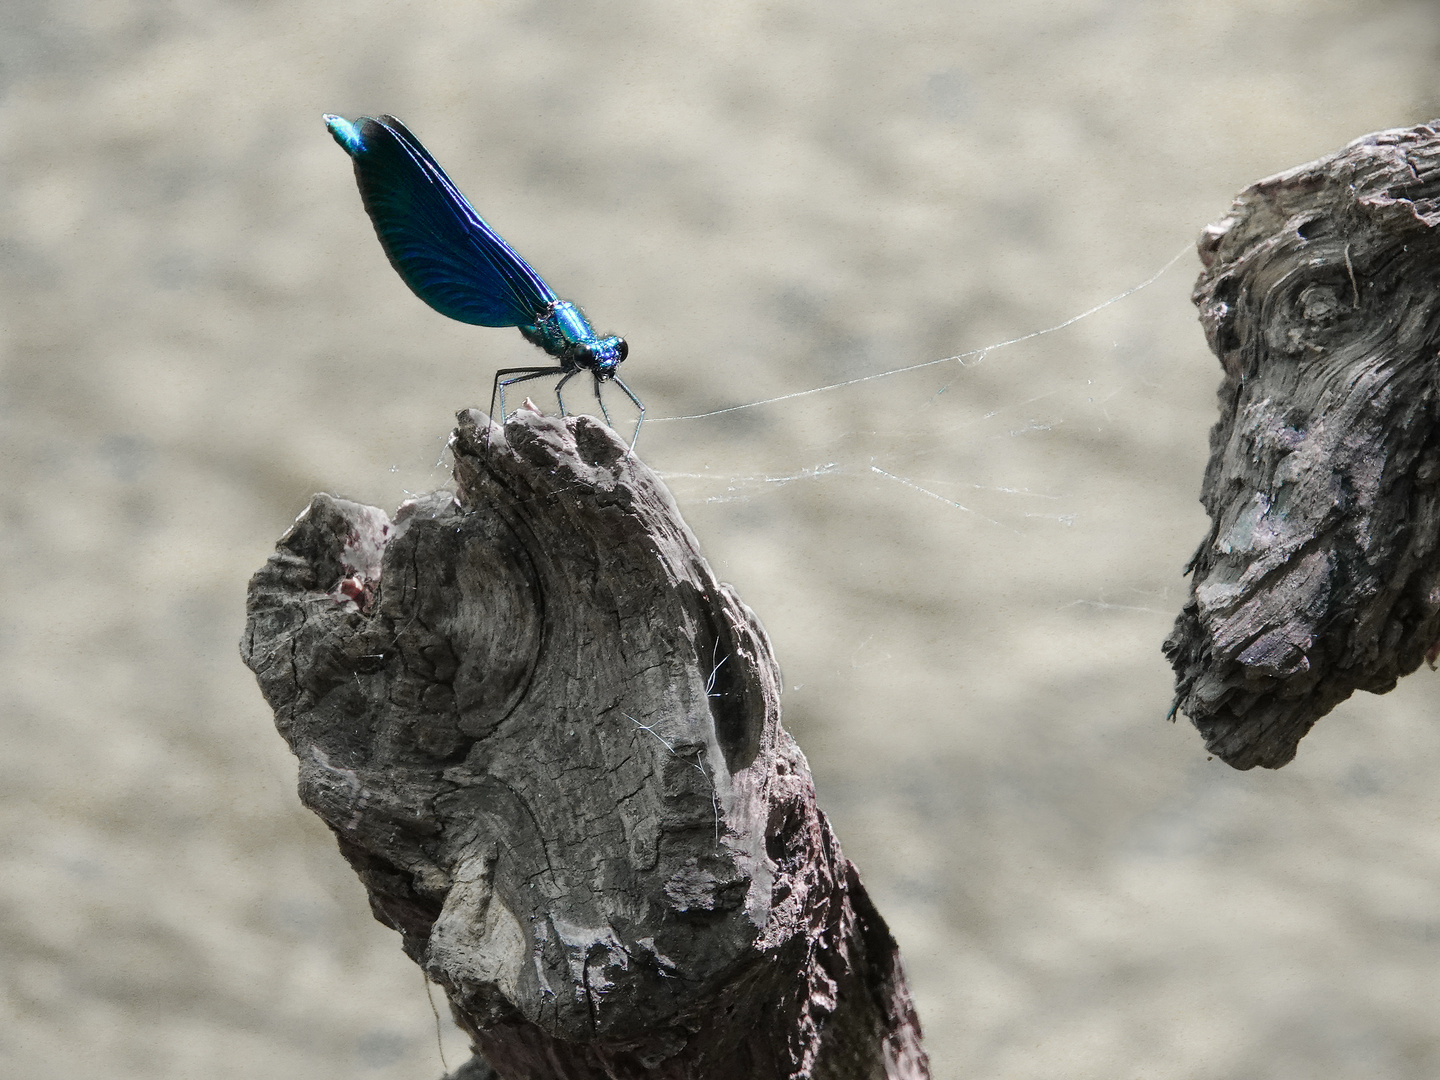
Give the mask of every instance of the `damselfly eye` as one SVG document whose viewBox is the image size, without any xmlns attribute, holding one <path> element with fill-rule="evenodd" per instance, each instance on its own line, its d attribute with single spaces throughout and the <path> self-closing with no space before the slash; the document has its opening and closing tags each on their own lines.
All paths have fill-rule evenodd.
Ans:
<svg viewBox="0 0 1440 1080">
<path fill-rule="evenodd" d="M 628 356 L 628 345 L 624 338 L 617 338 L 616 342 L 617 362 L 622 361 Z"/>
<path fill-rule="evenodd" d="M 575 361 L 582 366 L 587 367 L 593 366 L 595 359 L 595 354 L 592 348 L 588 344 L 582 343 L 578 343 L 574 346 L 573 353 Z"/>
</svg>

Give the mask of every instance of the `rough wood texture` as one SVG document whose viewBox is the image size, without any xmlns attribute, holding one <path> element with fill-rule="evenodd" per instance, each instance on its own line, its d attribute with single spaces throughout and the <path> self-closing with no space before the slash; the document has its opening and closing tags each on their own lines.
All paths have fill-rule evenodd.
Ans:
<svg viewBox="0 0 1440 1080">
<path fill-rule="evenodd" d="M 1205 230 L 1198 245 L 1204 268 L 1193 294 L 1208 341 L 1225 371 L 1202 496 L 1213 526 L 1194 557 L 1191 596 L 1164 648 L 1177 674 L 1176 708 L 1190 716 L 1212 752 L 1237 768 L 1283 766 L 1314 722 L 1357 689 L 1381 693 L 1418 666 L 1440 636 L 1440 488 L 1440 440 L 1436 387 L 1440 340 L 1440 126 L 1373 133 L 1328 157 L 1256 183 L 1240 193 L 1229 216 Z"/>
<path fill-rule="evenodd" d="M 401 933 L 405 950 L 448 993 L 455 1018 L 496 1073 L 505 1078 L 924 1078 L 929 1072 L 895 944 L 819 810 L 805 759 L 779 722 L 779 673 L 762 627 L 730 589 L 715 580 L 664 486 L 611 432 L 584 416 L 561 421 L 523 410 L 502 432 L 478 412 L 463 413 L 452 441 L 457 489 L 408 501 L 391 521 L 379 510 L 318 494 L 251 582 L 244 653 L 298 762 L 301 800 L 324 819 L 368 890 L 376 917 Z"/>
</svg>

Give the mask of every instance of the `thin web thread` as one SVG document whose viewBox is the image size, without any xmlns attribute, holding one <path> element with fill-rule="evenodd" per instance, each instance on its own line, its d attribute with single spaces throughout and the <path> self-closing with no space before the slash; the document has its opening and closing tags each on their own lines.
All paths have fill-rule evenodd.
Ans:
<svg viewBox="0 0 1440 1080">
<path fill-rule="evenodd" d="M 623 714 L 639 728 L 656 738 L 673 756 L 685 761 L 698 771 L 709 781 L 712 789 L 712 807 L 715 818 L 715 840 L 718 849 L 719 843 L 719 824 L 718 799 L 713 778 L 697 761 L 690 761 L 678 752 L 673 745 L 662 737 L 654 729 L 654 725 L 648 726 L 628 714 Z M 707 684 L 707 697 L 714 696 L 709 692 L 713 687 L 720 665 L 716 665 Z M 705 748 L 700 748 L 699 755 L 703 756 Z"/>
<path fill-rule="evenodd" d="M 1008 528 L 994 519 L 956 501 L 939 494 L 905 478 L 893 474 L 872 464 L 870 468 L 872 472 L 896 482 L 906 487 L 952 507 L 968 513 L 975 514 L 982 519 L 998 526 Z"/>
<path fill-rule="evenodd" d="M 963 353 L 896 368 L 881 372 L 778 396 L 701 413 L 678 416 L 650 418 L 647 423 L 705 419 L 752 408 L 779 403 L 820 393 L 844 388 L 896 375 L 984 355 L 994 350 L 1028 341 L 1060 331 L 1111 306 L 1152 285 L 1193 248 L 1188 241 L 1166 264 L 1144 281 L 1056 325 Z"/>
<path fill-rule="evenodd" d="M 447 1064 L 444 1051 L 440 1016 L 436 1007 L 431 990 L 429 977 L 422 968 L 422 978 L 424 982 L 427 997 L 435 1022 L 437 1046 L 442 1067 L 447 1077 L 450 1071 Z"/>
</svg>

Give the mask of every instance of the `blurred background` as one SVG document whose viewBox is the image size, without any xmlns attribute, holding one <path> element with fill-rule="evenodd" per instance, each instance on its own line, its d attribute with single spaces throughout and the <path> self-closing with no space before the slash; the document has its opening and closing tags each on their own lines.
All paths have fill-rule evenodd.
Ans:
<svg viewBox="0 0 1440 1080">
<path fill-rule="evenodd" d="M 293 764 L 237 651 L 247 579 L 317 489 L 385 507 L 448 483 L 445 443 L 457 409 L 487 404 L 493 369 L 538 360 L 517 333 L 449 323 L 411 296 L 385 261 L 321 112 L 399 114 L 499 231 L 598 326 L 631 342 L 623 374 L 651 410 L 638 452 L 667 478 L 710 559 L 766 624 L 786 675 L 785 719 L 811 760 L 822 802 L 902 945 L 937 1077 L 1213 1080 L 1440 1076 L 1440 736 L 1431 674 L 1421 671 L 1384 699 L 1361 695 L 1321 722 L 1284 771 L 1238 773 L 1208 758 L 1189 723 L 1166 724 L 1172 680 L 1159 649 L 1186 592 L 1181 570 L 1207 526 L 1197 499 L 1219 374 L 1190 307 L 1195 238 L 1244 185 L 1374 131 L 1440 115 L 1440 9 L 1414 0 L 1212 0 L 1208 3 L 789 0 L 444 3 L 397 0 L 7 0 L 0 12 L 0 965 L 0 1074 L 22 1080 L 436 1079 L 443 1070 L 421 976 L 378 922 L 326 830 L 296 802 Z M 675 420 L 932 361 L 919 370 L 698 419 Z M 1060 324 L 1154 278 L 1153 283 L 1055 332 L 986 349 Z M 443 1044 L 451 1069 L 466 1055 L 448 1021 Z"/>
</svg>

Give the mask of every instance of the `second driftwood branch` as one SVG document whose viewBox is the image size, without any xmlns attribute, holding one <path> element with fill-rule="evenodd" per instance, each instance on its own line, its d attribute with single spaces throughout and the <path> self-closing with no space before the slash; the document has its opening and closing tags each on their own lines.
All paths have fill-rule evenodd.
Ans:
<svg viewBox="0 0 1440 1080">
<path fill-rule="evenodd" d="M 1433 124 L 1369 135 L 1325 158 L 1258 182 L 1240 193 L 1229 215 L 1202 234 L 1199 253 L 1205 266 L 1193 294 L 1208 341 L 1224 371 L 1202 496 L 1213 526 L 1194 557 L 1191 596 L 1165 646 L 1177 675 L 1176 707 L 1192 719 L 1211 751 L 1237 768 L 1283 766 L 1316 720 L 1357 690 L 1384 692 L 1419 665 L 1440 639 L 1440 230 L 1440 128 Z"/>
</svg>

